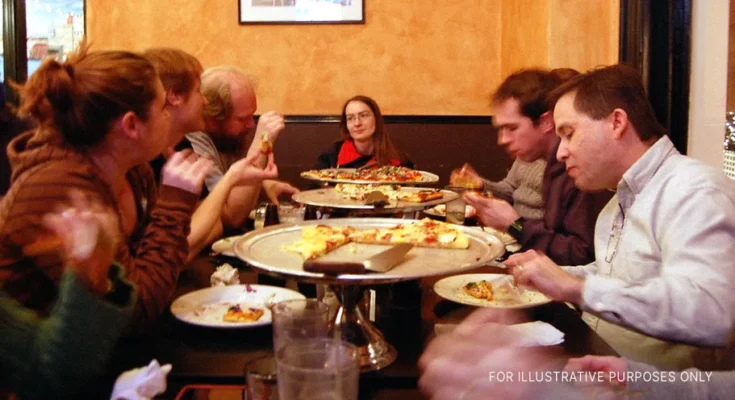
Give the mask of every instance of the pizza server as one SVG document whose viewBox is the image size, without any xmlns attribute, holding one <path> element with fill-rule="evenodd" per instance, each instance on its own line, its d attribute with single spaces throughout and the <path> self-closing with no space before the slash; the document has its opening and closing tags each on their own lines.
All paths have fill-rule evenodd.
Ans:
<svg viewBox="0 0 735 400">
<path fill-rule="evenodd" d="M 304 271 L 322 273 L 333 275 L 346 274 L 362 274 L 368 271 L 379 272 L 387 272 L 402 261 L 413 245 L 408 243 L 394 245 L 388 249 L 376 254 L 361 262 L 345 261 L 330 261 L 308 260 L 304 262 L 303 267 Z"/>
</svg>

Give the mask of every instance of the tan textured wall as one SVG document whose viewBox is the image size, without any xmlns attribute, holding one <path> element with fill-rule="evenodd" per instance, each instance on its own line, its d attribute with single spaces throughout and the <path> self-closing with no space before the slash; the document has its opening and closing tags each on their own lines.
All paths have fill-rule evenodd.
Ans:
<svg viewBox="0 0 735 400">
<path fill-rule="evenodd" d="M 571 66 L 584 70 L 604 64 L 609 64 L 618 61 L 619 43 L 618 36 L 620 15 L 618 1 L 578 0 L 551 0 L 550 12 L 549 66 L 553 68 Z"/>
<path fill-rule="evenodd" d="M 548 32 L 550 2 L 546 0 L 503 0 L 502 4 L 501 53 L 501 69 L 498 84 L 503 80 L 501 79 L 520 68 L 529 67 L 539 67 L 548 66 L 549 30 Z"/>
<path fill-rule="evenodd" d="M 237 0 L 87 0 L 87 32 L 95 48 L 140 50 L 153 46 L 177 46 L 199 57 L 205 67 L 223 64 L 236 64 L 259 79 L 259 111 L 276 108 L 288 114 L 337 114 L 344 99 L 358 93 L 370 95 L 378 101 L 386 114 L 447 115 L 489 115 L 489 94 L 508 72 L 524 66 L 559 66 L 567 58 L 571 67 L 580 68 L 617 61 L 618 26 L 598 23 L 618 16 L 617 0 L 366 0 L 366 23 L 358 25 L 238 25 Z M 567 24 L 558 24 L 549 17 L 557 17 L 559 4 L 571 6 L 561 8 L 577 15 Z M 582 37 L 571 44 L 548 40 L 551 33 L 565 39 Z M 591 20 L 596 24 L 592 31 L 575 23 Z M 616 49 L 615 53 L 589 50 L 592 46 Z"/>
</svg>

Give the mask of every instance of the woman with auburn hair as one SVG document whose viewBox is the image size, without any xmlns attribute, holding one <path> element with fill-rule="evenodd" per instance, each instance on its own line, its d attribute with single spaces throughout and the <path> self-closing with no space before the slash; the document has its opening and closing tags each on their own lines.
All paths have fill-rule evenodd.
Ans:
<svg viewBox="0 0 735 400">
<path fill-rule="evenodd" d="M 379 166 L 388 165 L 414 167 L 413 163 L 395 147 L 384 129 L 384 120 L 378 104 L 372 99 L 366 96 L 358 95 L 346 101 L 342 108 L 340 123 L 340 129 L 342 140 L 336 142 L 327 152 L 320 155 L 318 159 L 317 169 L 336 168 L 356 168 L 371 164 Z"/>
<path fill-rule="evenodd" d="M 10 142 L 8 153 L 12 168 L 11 188 L 0 204 L 0 280 L 6 292 L 25 306 L 44 313 L 55 299 L 63 269 L 57 241 L 41 223 L 42 215 L 66 203 L 66 193 L 75 190 L 114 209 L 122 239 L 114 257 L 127 271 L 127 278 L 137 286 L 139 295 L 134 317 L 137 322 L 153 320 L 164 311 L 173 294 L 180 270 L 185 263 L 188 249 L 187 238 L 192 211 L 199 197 L 204 178 L 211 167 L 210 160 L 200 159 L 190 151 L 176 153 L 168 161 L 161 172 L 161 187 L 157 187 L 148 162 L 163 151 L 168 144 L 169 119 L 164 89 L 154 66 L 139 54 L 123 51 L 105 51 L 89 52 L 85 44 L 63 64 L 51 59 L 45 61 L 24 85 L 15 85 L 22 99 L 20 113 L 29 113 L 39 121 L 39 128 L 25 133 Z M 265 171 L 250 170 L 253 182 L 259 182 Z"/>
</svg>

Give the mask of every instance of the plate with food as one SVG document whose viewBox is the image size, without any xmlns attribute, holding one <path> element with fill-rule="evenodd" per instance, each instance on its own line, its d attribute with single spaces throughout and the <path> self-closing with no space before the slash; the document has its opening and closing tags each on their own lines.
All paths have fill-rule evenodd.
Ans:
<svg viewBox="0 0 735 400">
<path fill-rule="evenodd" d="M 177 319 L 190 324 L 207 327 L 222 328 L 247 328 L 267 325 L 271 323 L 270 305 L 281 301 L 295 299 L 305 299 L 304 295 L 289 289 L 263 285 L 242 285 L 220 286 L 203 289 L 186 294 L 176 299 L 171 305 L 171 312 Z"/>
<path fill-rule="evenodd" d="M 322 182 L 335 183 L 381 184 L 389 184 L 400 183 L 404 185 L 419 185 L 437 183 L 439 179 L 438 175 L 429 172 L 416 170 L 398 166 L 384 166 L 375 168 L 336 168 L 304 171 L 300 174 L 303 178 Z"/>
<path fill-rule="evenodd" d="M 458 195 L 452 191 L 436 189 L 425 189 L 414 187 L 407 187 L 396 184 L 362 184 L 340 183 L 333 187 L 323 188 L 304 191 L 294 194 L 293 200 L 300 203 L 314 206 L 356 210 L 378 210 L 384 209 L 390 212 L 417 211 L 456 199 Z M 375 201 L 377 193 L 378 202 Z"/>
<path fill-rule="evenodd" d="M 470 306 L 496 308 L 529 308 L 548 303 L 552 301 L 539 291 L 516 287 L 511 276 L 504 274 L 464 274 L 452 276 L 442 279 L 435 283 L 434 288 L 435 293 L 445 299 Z"/>
<path fill-rule="evenodd" d="M 235 253 L 250 265 L 273 274 L 289 277 L 299 277 L 312 282 L 369 283 L 384 283 L 459 272 L 484 265 L 494 265 L 494 261 L 505 253 L 505 248 L 501 241 L 493 235 L 482 231 L 429 219 L 413 220 L 386 218 L 341 218 L 315 221 L 304 221 L 294 225 L 270 227 L 248 233 L 235 243 Z M 397 244 L 408 243 L 415 245 L 400 263 L 386 273 L 346 274 L 335 276 L 305 271 L 303 267 L 304 261 L 318 260 L 328 262 L 361 262 Z"/>
</svg>

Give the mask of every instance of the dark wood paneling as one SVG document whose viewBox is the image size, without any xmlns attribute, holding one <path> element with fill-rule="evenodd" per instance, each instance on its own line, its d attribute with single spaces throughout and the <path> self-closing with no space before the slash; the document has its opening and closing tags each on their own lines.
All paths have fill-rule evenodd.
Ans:
<svg viewBox="0 0 735 400">
<path fill-rule="evenodd" d="M 620 58 L 622 62 L 632 65 L 640 70 L 651 103 L 658 119 L 669 131 L 669 136 L 678 150 L 685 155 L 687 150 L 691 45 L 691 0 L 621 0 Z"/>
<path fill-rule="evenodd" d="M 513 162 L 496 143 L 496 135 L 488 117 L 432 117 L 386 116 L 386 128 L 397 146 L 409 155 L 418 168 L 438 174 L 441 178 L 440 185 L 447 185 L 450 171 L 461 166 L 465 162 L 469 162 L 482 174 L 491 180 L 503 179 Z M 274 149 L 281 179 L 286 180 L 302 188 L 306 188 L 309 183 L 298 176 L 300 172 L 313 168 L 319 154 L 325 152 L 333 142 L 339 139 L 338 118 L 334 117 L 298 117 L 288 117 L 285 131 L 279 137 Z"/>
<path fill-rule="evenodd" d="M 5 81 L 4 81 L 6 92 L 6 101 L 13 103 L 17 103 L 17 96 L 9 85 L 10 80 L 17 82 L 25 82 L 27 77 L 26 26 L 25 0 L 3 0 L 3 40 Z"/>
</svg>

